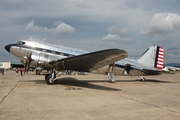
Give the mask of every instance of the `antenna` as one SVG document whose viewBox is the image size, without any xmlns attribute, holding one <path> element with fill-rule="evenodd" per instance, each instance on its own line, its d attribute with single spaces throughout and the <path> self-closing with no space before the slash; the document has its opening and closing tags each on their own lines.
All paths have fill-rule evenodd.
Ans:
<svg viewBox="0 0 180 120">
<path fill-rule="evenodd" d="M 43 42 L 46 38 L 46 37 L 42 40 Z"/>
<path fill-rule="evenodd" d="M 34 37 L 33 36 L 29 38 L 31 39 L 30 40 Z"/>
</svg>

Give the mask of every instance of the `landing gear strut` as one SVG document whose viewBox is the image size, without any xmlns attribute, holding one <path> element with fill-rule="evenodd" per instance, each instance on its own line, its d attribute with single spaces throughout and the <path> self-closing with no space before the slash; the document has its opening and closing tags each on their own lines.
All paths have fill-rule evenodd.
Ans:
<svg viewBox="0 0 180 120">
<path fill-rule="evenodd" d="M 115 77 L 113 73 L 114 67 L 114 63 L 112 63 L 111 65 L 110 63 L 108 70 L 108 74 L 107 74 L 110 81 L 113 83 L 115 82 Z"/>
</svg>

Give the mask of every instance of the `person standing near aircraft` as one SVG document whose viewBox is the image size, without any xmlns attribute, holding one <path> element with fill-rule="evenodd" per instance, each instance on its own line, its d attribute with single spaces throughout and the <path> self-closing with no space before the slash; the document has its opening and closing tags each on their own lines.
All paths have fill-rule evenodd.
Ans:
<svg viewBox="0 0 180 120">
<path fill-rule="evenodd" d="M 16 74 L 17 77 L 19 70 L 19 69 L 20 68 L 16 68 L 15 70 Z"/>
<path fill-rule="evenodd" d="M 3 76 L 4 74 L 4 68 L 2 67 L 1 66 L 0 70 L 2 74 Z"/>
<path fill-rule="evenodd" d="M 23 75 L 23 68 L 20 68 L 20 73 L 22 77 Z"/>
</svg>

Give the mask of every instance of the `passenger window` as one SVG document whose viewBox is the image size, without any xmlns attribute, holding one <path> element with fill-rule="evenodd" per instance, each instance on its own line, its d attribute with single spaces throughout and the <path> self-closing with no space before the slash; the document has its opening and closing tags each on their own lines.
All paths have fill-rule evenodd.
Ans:
<svg viewBox="0 0 180 120">
<path fill-rule="evenodd" d="M 64 53 L 62 53 L 60 54 L 64 56 Z"/>
<path fill-rule="evenodd" d="M 46 55 L 45 54 L 45 58 L 48 58 L 50 56 Z"/>
</svg>

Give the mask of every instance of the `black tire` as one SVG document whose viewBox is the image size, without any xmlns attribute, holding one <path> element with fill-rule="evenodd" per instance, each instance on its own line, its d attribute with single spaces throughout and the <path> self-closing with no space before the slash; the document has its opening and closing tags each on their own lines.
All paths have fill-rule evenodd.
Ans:
<svg viewBox="0 0 180 120">
<path fill-rule="evenodd" d="M 45 77 L 45 81 L 47 78 L 50 74 L 46 74 Z"/>
<path fill-rule="evenodd" d="M 49 85 L 53 85 L 57 83 L 57 80 L 53 81 L 52 79 L 54 79 L 50 76 L 52 75 L 48 75 L 46 79 L 46 83 Z"/>
<path fill-rule="evenodd" d="M 40 70 L 36 70 L 36 75 L 40 75 Z"/>
</svg>

